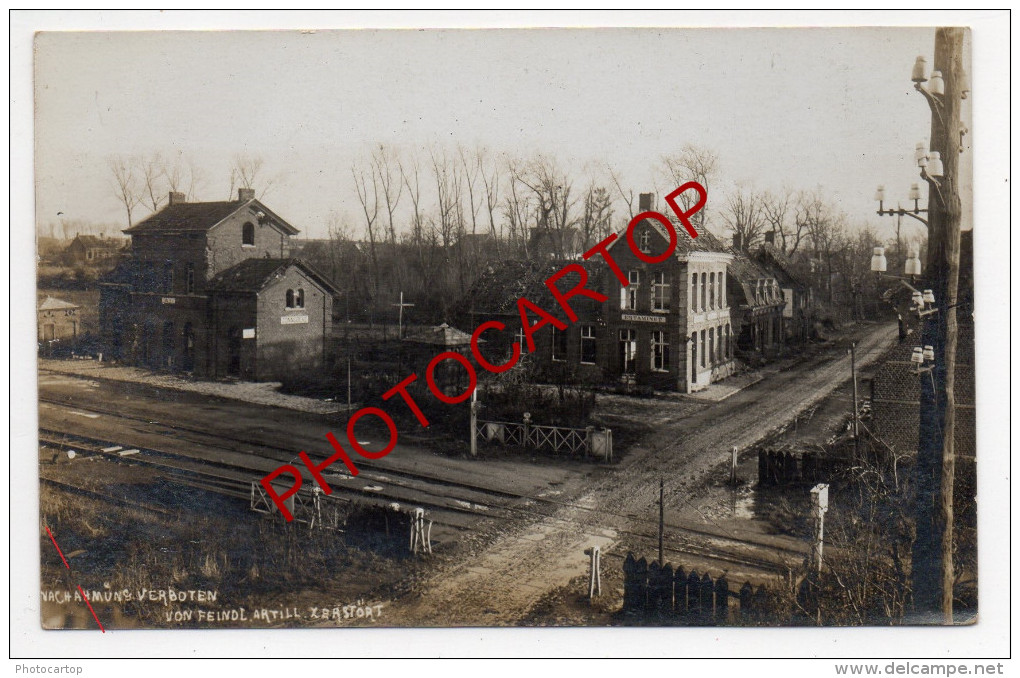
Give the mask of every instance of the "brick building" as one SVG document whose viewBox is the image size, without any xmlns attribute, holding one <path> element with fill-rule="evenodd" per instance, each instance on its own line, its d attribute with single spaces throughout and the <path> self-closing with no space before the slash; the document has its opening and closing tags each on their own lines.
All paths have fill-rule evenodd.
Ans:
<svg viewBox="0 0 1020 678">
<path fill-rule="evenodd" d="M 735 328 L 736 348 L 742 358 L 766 359 L 774 356 L 785 345 L 787 320 L 784 312 L 787 302 L 779 283 L 772 271 L 734 248 L 732 260 L 727 273 L 730 305 L 732 309 L 732 323 Z"/>
<path fill-rule="evenodd" d="M 79 306 L 62 300 L 48 296 L 38 307 L 37 314 L 38 340 L 41 344 L 48 345 L 52 342 L 77 338 L 79 331 Z"/>
<path fill-rule="evenodd" d="M 610 348 L 604 315 L 604 305 L 586 297 L 576 297 L 569 302 L 579 318 L 575 323 L 569 323 L 545 284 L 545 280 L 559 271 L 568 263 L 576 263 L 584 268 L 588 277 L 587 288 L 604 291 L 607 268 L 595 262 L 535 261 L 510 260 L 488 267 L 473 285 L 458 307 L 457 314 L 463 326 L 472 330 L 483 322 L 496 320 L 507 326 L 503 332 L 488 331 L 479 349 L 491 363 L 500 364 L 509 359 L 512 343 L 517 340 L 524 355 L 529 353 L 522 333 L 517 301 L 522 296 L 567 323 L 567 329 L 562 331 L 548 325 L 538 330 L 534 335 L 535 349 L 529 360 L 541 377 L 556 381 L 579 381 L 593 383 L 602 382 Z M 577 274 L 569 273 L 558 282 L 560 288 L 566 290 L 578 282 Z"/>
<path fill-rule="evenodd" d="M 695 240 L 687 237 L 681 226 L 675 226 L 679 234 L 675 253 L 665 262 L 650 265 L 636 257 L 622 235 L 608 249 L 630 282 L 624 287 L 598 256 L 588 261 L 505 262 L 484 272 L 462 303 L 463 324 L 473 327 L 487 320 L 499 320 L 507 326 L 506 332 L 486 334 L 490 344 L 482 348 L 490 360 L 502 362 L 515 338 L 522 344 L 517 299 L 523 296 L 565 321 L 564 315 L 544 284 L 546 279 L 570 262 L 584 266 L 588 276 L 587 288 L 601 291 L 609 300 L 600 303 L 585 297 L 574 297 L 570 302 L 579 318 L 562 331 L 547 325 L 535 334 L 536 349 L 532 361 L 541 373 L 555 380 L 634 384 L 664 390 L 695 391 L 734 372 L 735 337 L 727 291 L 727 269 L 733 257 L 712 234 L 704 230 Z M 641 249 L 652 254 L 664 251 L 669 241 L 662 225 L 645 220 L 634 228 L 634 239 Z M 561 290 L 572 289 L 578 278 L 572 272 L 557 282 Z M 651 194 L 641 195 L 641 211 L 651 209 Z"/>
<path fill-rule="evenodd" d="M 803 271 L 774 244 L 774 231 L 766 234 L 764 244 L 754 252 L 753 258 L 756 263 L 774 276 L 783 295 L 785 304 L 782 310 L 782 329 L 786 343 L 807 341 L 811 336 L 816 313 L 813 289 Z"/>
<path fill-rule="evenodd" d="M 730 375 L 735 370 L 734 351 L 735 347 L 727 280 L 727 272 L 734 256 L 708 230 L 700 230 L 697 238 L 689 238 L 679 224 L 673 224 L 678 236 L 674 254 L 663 263 L 649 264 L 637 258 L 623 235 L 608 248 L 630 283 L 625 287 L 613 275 L 607 275 L 609 299 L 606 303 L 608 339 L 614 346 L 606 354 L 605 370 L 612 378 L 660 389 L 693 392 Z M 665 251 L 669 242 L 664 226 L 645 219 L 633 229 L 634 240 L 640 250 L 653 255 Z M 652 210 L 652 194 L 641 194 L 639 206 L 640 211 Z"/>
<path fill-rule="evenodd" d="M 339 290 L 311 266 L 290 256 L 289 238 L 299 231 L 256 199 L 250 189 L 240 189 L 237 201 L 187 203 L 182 194 L 172 193 L 167 207 L 124 232 L 130 236 L 132 255 L 100 284 L 100 316 L 105 347 L 111 356 L 156 369 L 182 370 L 208 377 L 230 376 L 253 380 L 275 380 L 296 370 L 321 369 L 325 362 L 326 342 L 332 327 L 332 302 Z"/>
</svg>

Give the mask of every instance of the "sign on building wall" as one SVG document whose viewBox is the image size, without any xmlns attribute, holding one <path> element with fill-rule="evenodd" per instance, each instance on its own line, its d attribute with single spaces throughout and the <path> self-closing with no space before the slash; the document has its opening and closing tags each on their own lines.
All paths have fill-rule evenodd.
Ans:
<svg viewBox="0 0 1020 678">
<path fill-rule="evenodd" d="M 624 321 L 641 322 L 666 323 L 666 316 L 654 315 L 628 314 L 622 314 L 620 319 Z"/>
<path fill-rule="evenodd" d="M 256 336 L 256 332 L 255 328 L 244 328 L 242 331 L 242 339 L 254 339 Z"/>
<path fill-rule="evenodd" d="M 307 324 L 309 321 L 309 316 L 305 315 L 293 315 L 289 316 L 285 316 L 281 317 L 281 325 L 298 324 Z"/>
<path fill-rule="evenodd" d="M 176 303 L 176 299 L 173 297 L 162 297 L 162 304 L 167 305 L 171 305 Z"/>
</svg>

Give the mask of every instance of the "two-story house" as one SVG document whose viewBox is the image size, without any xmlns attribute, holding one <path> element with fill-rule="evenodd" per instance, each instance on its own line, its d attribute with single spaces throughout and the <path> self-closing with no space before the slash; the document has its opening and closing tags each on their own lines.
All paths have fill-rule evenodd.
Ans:
<svg viewBox="0 0 1020 678">
<path fill-rule="evenodd" d="M 114 357 L 153 368 L 189 371 L 202 376 L 217 377 L 230 376 L 255 380 L 279 379 L 297 369 L 318 369 L 323 366 L 331 321 L 333 297 L 339 293 L 331 282 L 306 263 L 290 258 L 289 238 L 299 231 L 255 198 L 253 190 L 241 188 L 236 201 L 188 203 L 180 193 L 171 193 L 167 207 L 125 231 L 131 238 L 132 256 L 101 284 L 100 315 L 107 348 Z"/>
<path fill-rule="evenodd" d="M 727 272 L 732 256 L 712 234 L 703 229 L 697 238 L 689 238 L 681 226 L 674 225 L 678 234 L 676 247 L 671 257 L 658 264 L 646 263 L 636 256 L 621 235 L 608 249 L 628 280 L 626 287 L 612 275 L 607 276 L 609 287 L 606 314 L 609 335 L 616 349 L 608 352 L 607 374 L 624 381 L 663 389 L 693 392 L 734 372 L 733 350 L 734 345 L 726 286 Z M 669 241 L 662 225 L 645 219 L 634 228 L 634 241 L 642 252 L 654 255 L 666 251 Z M 652 209 L 652 194 L 640 194 L 640 211 Z"/>
</svg>

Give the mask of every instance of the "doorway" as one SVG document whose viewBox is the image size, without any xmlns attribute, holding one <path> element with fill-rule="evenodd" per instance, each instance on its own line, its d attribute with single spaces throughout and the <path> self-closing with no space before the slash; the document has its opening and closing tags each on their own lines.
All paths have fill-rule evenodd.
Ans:
<svg viewBox="0 0 1020 678">
<path fill-rule="evenodd" d="M 228 333 L 228 345 L 227 376 L 240 377 L 241 371 L 241 357 L 242 335 L 240 328 L 232 327 Z"/>
</svg>

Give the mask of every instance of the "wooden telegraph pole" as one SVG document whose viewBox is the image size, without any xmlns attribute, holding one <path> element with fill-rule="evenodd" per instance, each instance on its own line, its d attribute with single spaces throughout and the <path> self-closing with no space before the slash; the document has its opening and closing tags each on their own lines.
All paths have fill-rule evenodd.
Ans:
<svg viewBox="0 0 1020 678">
<path fill-rule="evenodd" d="M 964 28 L 937 28 L 933 71 L 940 71 L 944 82 L 944 94 L 930 92 L 918 82 L 916 87 L 927 99 L 932 113 L 930 151 L 939 153 L 943 164 L 943 176 L 933 177 L 923 170 L 921 175 L 929 184 L 929 242 L 926 280 L 935 297 L 935 307 L 939 309 L 925 325 L 922 332 L 923 343 L 935 348 L 934 379 L 922 374 L 918 456 L 914 474 L 916 535 L 912 556 L 912 581 L 915 611 L 926 617 L 941 615 L 944 624 L 953 624 L 953 497 L 955 468 L 954 445 L 955 421 L 955 367 L 957 343 L 956 305 L 958 296 L 961 206 L 959 191 L 959 159 L 961 143 L 961 102 L 965 77 L 963 66 Z"/>
</svg>

